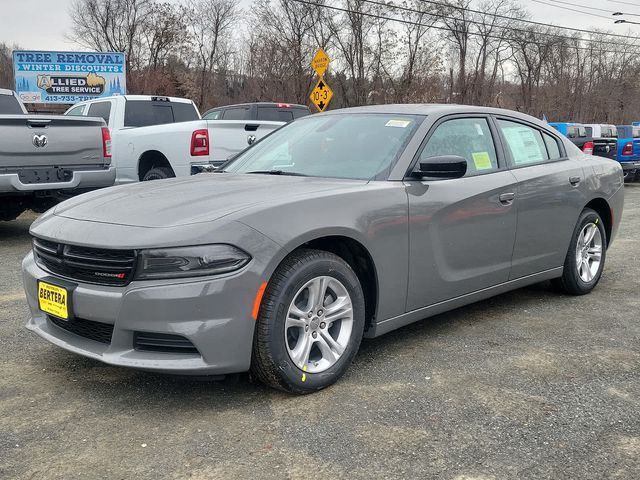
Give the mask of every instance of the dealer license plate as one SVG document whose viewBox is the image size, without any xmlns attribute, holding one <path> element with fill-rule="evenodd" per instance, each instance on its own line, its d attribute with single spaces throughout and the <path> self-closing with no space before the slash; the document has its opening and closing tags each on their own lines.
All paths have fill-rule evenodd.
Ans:
<svg viewBox="0 0 640 480">
<path fill-rule="evenodd" d="M 69 294 L 67 289 L 42 281 L 38 281 L 38 296 L 39 308 L 44 312 L 54 316 L 65 320 L 69 320 Z"/>
</svg>

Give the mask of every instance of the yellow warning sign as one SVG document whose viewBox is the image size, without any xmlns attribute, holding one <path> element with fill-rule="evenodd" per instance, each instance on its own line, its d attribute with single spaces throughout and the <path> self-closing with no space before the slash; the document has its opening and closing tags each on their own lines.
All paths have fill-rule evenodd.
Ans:
<svg viewBox="0 0 640 480">
<path fill-rule="evenodd" d="M 319 48 L 313 58 L 311 64 L 312 67 L 319 76 L 322 77 L 326 71 L 330 62 L 330 59 L 326 53 L 322 48 Z"/>
<path fill-rule="evenodd" d="M 320 78 L 310 95 L 310 99 L 320 112 L 323 112 L 327 107 L 333 95 L 333 92 L 325 82 L 323 78 Z"/>
</svg>

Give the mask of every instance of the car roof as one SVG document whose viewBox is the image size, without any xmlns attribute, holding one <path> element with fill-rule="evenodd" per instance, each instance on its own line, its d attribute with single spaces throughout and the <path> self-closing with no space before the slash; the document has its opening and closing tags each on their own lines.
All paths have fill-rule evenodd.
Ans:
<svg viewBox="0 0 640 480">
<path fill-rule="evenodd" d="M 548 123 L 527 114 L 511 110 L 491 107 L 451 104 L 434 104 L 395 104 L 375 105 L 345 108 L 334 110 L 320 114 L 321 115 L 330 115 L 344 113 L 375 113 L 394 114 L 417 115 L 435 115 L 468 114 L 484 114 L 503 115 L 521 119 L 541 126 L 549 128 Z"/>
<path fill-rule="evenodd" d="M 301 108 L 308 109 L 307 105 L 289 103 L 285 102 L 248 102 L 245 103 L 226 105 L 211 108 L 205 112 L 205 114 L 214 111 L 230 108 L 249 106 L 257 105 L 258 106 L 283 106 L 279 108 Z"/>
</svg>

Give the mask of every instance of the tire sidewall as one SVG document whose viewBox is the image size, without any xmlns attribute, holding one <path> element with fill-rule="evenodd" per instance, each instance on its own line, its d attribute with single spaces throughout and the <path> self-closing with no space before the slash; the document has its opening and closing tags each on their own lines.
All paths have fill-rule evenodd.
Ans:
<svg viewBox="0 0 640 480">
<path fill-rule="evenodd" d="M 601 217 L 593 210 L 589 209 L 585 209 L 582 213 L 578 221 L 574 231 L 564 267 L 566 271 L 565 279 L 572 283 L 578 293 L 582 294 L 590 292 L 598 283 L 600 279 L 605 265 L 607 245 L 607 237 Z M 579 235 L 582 230 L 587 223 L 594 223 L 600 232 L 602 240 L 602 248 L 601 259 L 598 271 L 594 277 L 590 282 L 584 282 L 580 277 L 577 270 L 576 248 Z"/>
<path fill-rule="evenodd" d="M 142 181 L 151 181 L 164 179 L 171 178 L 171 176 L 167 170 L 163 168 L 152 168 L 145 174 Z M 147 178 L 151 175 L 155 175 L 155 178 Z"/>
<path fill-rule="evenodd" d="M 270 329 L 269 343 L 272 360 L 277 368 L 280 375 L 288 387 L 300 391 L 314 391 L 330 385 L 343 375 L 357 353 L 364 330 L 365 312 L 364 296 L 360 284 L 356 275 L 350 267 L 338 257 L 334 257 L 331 253 L 319 258 L 314 258 L 306 261 L 290 275 L 278 289 L 266 293 L 275 304 L 275 318 L 265 318 L 260 320 L 272 322 L 274 327 Z M 349 343 L 343 354 L 337 362 L 325 371 L 317 373 L 311 373 L 305 372 L 296 366 L 290 358 L 285 341 L 285 321 L 290 305 L 298 291 L 309 281 L 317 276 L 330 276 L 341 282 L 345 287 L 351 297 L 353 312 L 353 326 Z"/>
</svg>

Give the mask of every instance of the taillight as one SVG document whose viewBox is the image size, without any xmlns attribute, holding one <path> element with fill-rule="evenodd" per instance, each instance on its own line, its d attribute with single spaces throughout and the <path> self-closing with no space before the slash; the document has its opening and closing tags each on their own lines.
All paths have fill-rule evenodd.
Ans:
<svg viewBox="0 0 640 480">
<path fill-rule="evenodd" d="M 632 155 L 633 153 L 633 146 L 632 142 L 629 142 L 625 144 L 622 151 L 622 155 Z"/>
<path fill-rule="evenodd" d="M 584 143 L 582 150 L 585 154 L 589 154 L 589 155 L 593 154 L 594 147 L 594 143 L 590 141 Z"/>
<path fill-rule="evenodd" d="M 205 156 L 209 155 L 209 135 L 207 129 L 202 129 L 200 130 L 195 130 L 192 134 L 190 151 L 192 156 Z"/>
<path fill-rule="evenodd" d="M 284 103 L 278 103 L 277 106 L 279 108 L 290 108 L 290 104 Z"/>
<path fill-rule="evenodd" d="M 112 157 L 111 148 L 111 141 L 110 132 L 108 128 L 106 127 L 102 127 L 102 135 L 103 153 L 103 157 L 107 158 L 111 158 Z"/>
</svg>

